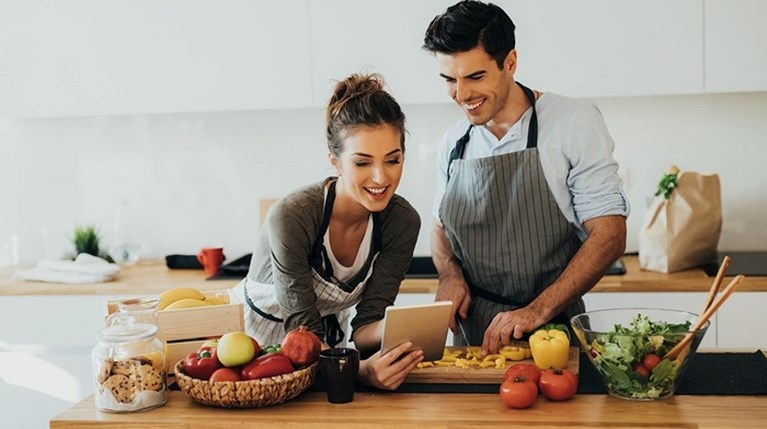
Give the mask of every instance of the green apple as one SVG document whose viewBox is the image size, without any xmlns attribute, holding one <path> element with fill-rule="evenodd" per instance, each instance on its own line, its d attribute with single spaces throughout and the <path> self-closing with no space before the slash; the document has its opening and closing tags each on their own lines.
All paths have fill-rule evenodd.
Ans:
<svg viewBox="0 0 767 429">
<path fill-rule="evenodd" d="M 201 347 L 208 347 L 217 348 L 218 344 L 218 339 L 211 339 L 202 343 Z"/>
<path fill-rule="evenodd" d="M 232 367 L 246 364 L 254 358 L 256 350 L 253 342 L 250 336 L 241 331 L 225 333 L 218 341 L 217 354 L 219 361 L 226 367 Z"/>
</svg>

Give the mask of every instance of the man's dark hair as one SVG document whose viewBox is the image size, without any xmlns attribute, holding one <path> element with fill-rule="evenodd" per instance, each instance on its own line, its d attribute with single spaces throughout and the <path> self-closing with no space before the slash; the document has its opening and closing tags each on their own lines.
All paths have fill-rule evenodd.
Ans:
<svg viewBox="0 0 767 429">
<path fill-rule="evenodd" d="M 500 70 L 508 54 L 515 46 L 514 24 L 509 16 L 499 7 L 490 3 L 486 4 L 475 0 L 463 0 L 449 7 L 446 12 L 434 18 L 427 29 L 425 35 L 423 48 L 433 53 L 451 54 L 468 51 L 480 45 L 496 62 Z"/>
</svg>

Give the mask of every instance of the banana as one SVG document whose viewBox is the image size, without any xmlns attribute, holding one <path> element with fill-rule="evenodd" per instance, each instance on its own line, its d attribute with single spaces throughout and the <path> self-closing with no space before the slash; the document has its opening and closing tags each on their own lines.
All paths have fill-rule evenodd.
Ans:
<svg viewBox="0 0 767 429">
<path fill-rule="evenodd" d="M 174 310 L 178 309 L 196 307 L 206 306 L 210 306 L 214 304 L 212 304 L 202 300 L 191 298 L 185 298 L 176 301 L 167 306 L 164 310 Z"/>
<path fill-rule="evenodd" d="M 228 304 L 228 299 L 224 296 L 219 295 L 215 294 L 205 294 L 205 302 L 216 305 L 227 304 Z"/>
<path fill-rule="evenodd" d="M 174 288 L 165 291 L 160 294 L 159 310 L 163 310 L 174 302 L 187 298 L 199 300 L 205 300 L 205 295 L 196 289 L 192 288 Z"/>
</svg>

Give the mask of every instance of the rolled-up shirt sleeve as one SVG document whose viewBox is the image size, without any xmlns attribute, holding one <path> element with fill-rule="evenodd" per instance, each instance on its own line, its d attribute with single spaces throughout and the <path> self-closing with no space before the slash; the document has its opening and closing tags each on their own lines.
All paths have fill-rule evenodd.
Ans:
<svg viewBox="0 0 767 429">
<path fill-rule="evenodd" d="M 613 156 L 614 144 L 600 112 L 595 106 L 589 103 L 582 103 L 574 117 L 571 128 L 571 136 L 565 149 L 570 163 L 570 169 L 566 182 L 571 191 L 574 213 L 581 224 L 590 219 L 603 216 L 614 215 L 628 216 L 630 209 L 628 201 L 622 189 L 622 182 L 618 172 L 618 164 Z"/>
</svg>

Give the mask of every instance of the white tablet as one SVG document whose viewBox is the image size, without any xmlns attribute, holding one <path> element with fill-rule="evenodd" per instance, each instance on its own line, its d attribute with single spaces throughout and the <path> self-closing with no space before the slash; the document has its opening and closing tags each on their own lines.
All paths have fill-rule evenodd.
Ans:
<svg viewBox="0 0 767 429">
<path fill-rule="evenodd" d="M 407 341 L 411 341 L 413 345 L 412 350 L 422 349 L 424 353 L 424 361 L 438 360 L 442 358 L 448 331 L 452 305 L 452 301 L 442 301 L 428 304 L 409 306 L 391 306 L 386 308 L 381 346 L 381 352 L 385 353 Z"/>
</svg>

